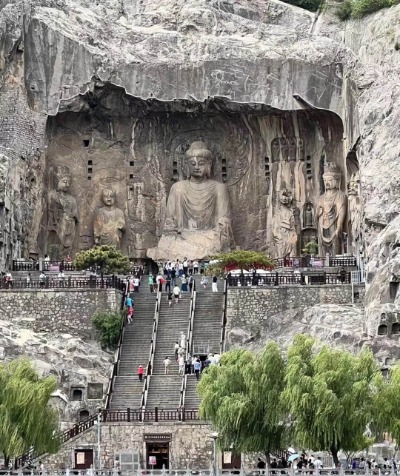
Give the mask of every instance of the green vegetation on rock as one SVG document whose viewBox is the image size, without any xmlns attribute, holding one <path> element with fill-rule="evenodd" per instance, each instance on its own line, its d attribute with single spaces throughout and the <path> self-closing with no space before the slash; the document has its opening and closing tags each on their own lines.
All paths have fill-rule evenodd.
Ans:
<svg viewBox="0 0 400 476">
<path fill-rule="evenodd" d="M 25 359 L 18 359 L 13 361 L 0 365 L 0 452 L 4 455 L 6 466 L 10 458 L 17 457 L 27 452 L 32 446 L 36 454 L 54 453 L 59 449 L 58 426 L 58 419 L 56 411 L 49 404 L 51 394 L 56 390 L 57 384 L 55 377 L 40 378 L 32 363 Z"/>
<path fill-rule="evenodd" d="M 101 246 L 96 246 L 88 250 L 77 253 L 75 257 L 74 264 L 77 269 L 80 270 L 88 269 L 94 267 L 102 273 L 127 273 L 130 269 L 130 263 L 128 257 L 124 255 L 114 246 L 103 245 Z"/>
<path fill-rule="evenodd" d="M 373 438 L 366 434 L 366 428 L 370 428 L 373 436 L 378 436 L 383 431 L 390 431 L 400 439 L 400 410 L 396 409 L 397 396 L 400 391 L 400 369 L 395 368 L 392 379 L 385 381 L 370 349 L 365 349 L 356 355 L 343 350 L 324 345 L 307 335 L 297 335 L 286 354 L 273 343 L 269 343 L 262 353 L 256 354 L 242 349 L 230 351 L 222 355 L 220 366 L 211 365 L 204 373 L 198 387 L 201 398 L 200 414 L 210 420 L 220 435 L 219 442 L 222 450 L 229 448 L 232 443 L 236 452 L 264 452 L 267 456 L 271 451 L 293 444 L 318 451 L 330 451 L 336 464 L 339 450 L 349 452 L 363 450 L 373 442 Z"/>
<path fill-rule="evenodd" d="M 342 21 L 352 18 L 360 18 L 385 8 L 398 4 L 400 0 L 345 0 L 342 4 L 337 11 L 337 15 Z"/>
<path fill-rule="evenodd" d="M 108 349 L 112 350 L 115 349 L 118 343 L 120 335 L 120 330 L 121 326 L 124 316 L 122 312 L 112 311 L 98 311 L 93 315 L 92 320 L 93 324 L 95 328 L 98 332 L 101 344 L 103 349 Z"/>
</svg>

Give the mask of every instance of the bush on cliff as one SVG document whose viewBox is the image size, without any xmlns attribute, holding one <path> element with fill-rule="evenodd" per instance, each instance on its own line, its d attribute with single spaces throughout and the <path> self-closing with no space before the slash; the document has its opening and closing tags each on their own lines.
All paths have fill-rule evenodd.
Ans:
<svg viewBox="0 0 400 476">
<path fill-rule="evenodd" d="M 103 349 L 108 349 L 113 350 L 117 347 L 120 335 L 120 331 L 122 322 L 124 318 L 122 312 L 112 311 L 98 311 L 93 315 L 92 320 L 93 324 L 99 335 L 101 345 Z"/>
<path fill-rule="evenodd" d="M 350 18 L 360 18 L 385 8 L 398 4 L 400 0 L 345 0 L 342 4 L 337 11 L 337 16 L 342 20 L 346 20 Z"/>
</svg>

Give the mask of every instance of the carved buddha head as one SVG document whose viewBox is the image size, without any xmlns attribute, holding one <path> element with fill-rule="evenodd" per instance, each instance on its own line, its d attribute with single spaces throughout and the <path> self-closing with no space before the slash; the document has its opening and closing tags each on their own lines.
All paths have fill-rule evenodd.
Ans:
<svg viewBox="0 0 400 476">
<path fill-rule="evenodd" d="M 340 189 L 340 185 L 341 173 L 340 169 L 334 164 L 332 163 L 328 163 L 325 167 L 323 177 L 324 184 L 325 186 L 325 190 L 331 190 Z"/>
<path fill-rule="evenodd" d="M 290 205 L 292 201 L 292 195 L 291 191 L 290 191 L 285 188 L 280 191 L 279 198 L 281 204 L 288 206 L 290 206 Z"/>
<path fill-rule="evenodd" d="M 205 143 L 200 141 L 197 141 L 192 143 L 189 149 L 187 150 L 186 155 L 188 167 L 189 177 L 202 178 L 210 178 L 211 174 L 212 160 L 212 154 Z"/>
<path fill-rule="evenodd" d="M 66 192 L 69 190 L 71 182 L 71 177 L 69 168 L 65 166 L 60 166 L 55 169 L 56 180 L 56 184 L 57 190 L 62 192 Z"/>
<path fill-rule="evenodd" d="M 115 191 L 111 189 L 104 189 L 102 192 L 101 198 L 103 202 L 105 205 L 110 207 L 114 205 L 115 203 Z"/>
</svg>

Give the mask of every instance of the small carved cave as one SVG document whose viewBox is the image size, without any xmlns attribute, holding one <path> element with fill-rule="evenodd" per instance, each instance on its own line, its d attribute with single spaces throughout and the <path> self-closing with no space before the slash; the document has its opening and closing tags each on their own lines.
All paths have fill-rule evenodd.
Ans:
<svg viewBox="0 0 400 476">
<path fill-rule="evenodd" d="M 163 230 L 166 200 L 173 182 L 186 179 L 185 153 L 193 141 L 205 141 L 213 155 L 212 179 L 226 184 L 233 213 L 232 226 L 235 244 L 245 249 L 269 250 L 275 256 L 298 255 L 308 242 L 318 240 L 318 202 L 324 191 L 322 176 L 328 163 L 335 164 L 338 187 L 344 196 L 348 181 L 343 151 L 343 126 L 339 117 L 329 111 L 311 110 L 281 111 L 262 104 L 238 104 L 219 98 L 200 103 L 183 99 L 168 103 L 150 99 L 145 101 L 126 95 L 123 89 L 109 84 L 97 83 L 87 94 L 62 102 L 58 115 L 48 118 L 46 166 L 47 173 L 41 231 L 38 240 L 42 253 L 46 253 L 50 245 L 59 245 L 63 254 L 72 254 L 100 242 L 117 245 L 132 258 L 145 258 L 148 247 L 156 247 Z M 337 253 L 345 251 L 345 244 L 339 243 Z"/>
<path fill-rule="evenodd" d="M 388 326 L 385 324 L 381 324 L 380 326 L 379 324 L 378 331 L 378 335 L 387 335 L 388 331 Z"/>
<path fill-rule="evenodd" d="M 71 388 L 71 400 L 74 401 L 82 401 L 83 399 L 83 390 L 80 388 Z"/>
<path fill-rule="evenodd" d="M 89 418 L 89 411 L 87 410 L 81 410 L 79 413 L 79 421 L 83 421 Z"/>
<path fill-rule="evenodd" d="M 392 334 L 400 334 L 400 323 L 396 322 L 392 324 Z"/>
</svg>

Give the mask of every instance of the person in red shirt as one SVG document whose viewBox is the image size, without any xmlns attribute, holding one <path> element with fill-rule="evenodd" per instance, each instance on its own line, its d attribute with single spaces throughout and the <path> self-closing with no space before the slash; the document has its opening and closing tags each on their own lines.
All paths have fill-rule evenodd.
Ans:
<svg viewBox="0 0 400 476">
<path fill-rule="evenodd" d="M 141 364 L 138 368 L 138 372 L 137 370 L 139 381 L 142 382 L 144 371 L 144 369 L 142 365 Z"/>
</svg>

